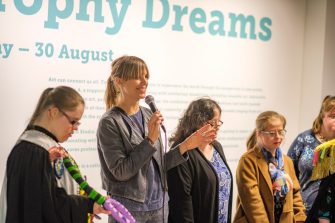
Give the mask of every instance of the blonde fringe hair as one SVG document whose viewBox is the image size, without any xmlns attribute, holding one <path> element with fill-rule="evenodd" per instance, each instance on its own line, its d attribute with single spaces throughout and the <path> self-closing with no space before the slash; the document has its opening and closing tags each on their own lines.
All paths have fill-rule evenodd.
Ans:
<svg viewBox="0 0 335 223">
<path fill-rule="evenodd" d="M 149 76 L 149 71 L 147 66 L 145 62 L 141 59 L 135 56 L 123 56 L 114 60 L 111 65 L 111 73 L 107 80 L 107 84 L 105 92 L 105 98 L 104 96 L 106 108 L 107 110 L 111 108 L 115 105 L 117 101 L 117 97 L 120 93 L 120 90 L 115 86 L 114 79 L 116 77 L 118 77 L 123 80 L 139 79 L 143 73 L 145 73 Z"/>
</svg>

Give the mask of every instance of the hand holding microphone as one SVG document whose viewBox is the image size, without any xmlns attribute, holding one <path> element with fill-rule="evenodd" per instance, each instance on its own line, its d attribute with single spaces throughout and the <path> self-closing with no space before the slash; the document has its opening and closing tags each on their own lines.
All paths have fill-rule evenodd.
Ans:
<svg viewBox="0 0 335 223">
<path fill-rule="evenodd" d="M 166 131 L 166 130 L 163 124 L 164 119 L 163 118 L 162 114 L 160 112 L 157 108 L 155 103 L 154 100 L 153 96 L 149 95 L 148 94 L 145 98 L 145 101 L 149 106 L 153 114 L 148 123 L 148 134 L 147 138 L 153 143 L 157 140 L 160 134 L 159 130 L 160 126 L 165 133 Z"/>
<path fill-rule="evenodd" d="M 157 113 L 155 112 L 159 111 L 155 103 L 154 98 L 153 96 L 149 95 L 148 94 L 145 98 L 145 103 L 148 104 L 148 105 L 153 113 Z M 163 124 L 163 118 L 161 114 L 159 114 L 161 113 L 157 114 L 159 118 L 160 124 L 161 127 L 164 132 L 166 132 L 166 129 L 164 125 Z"/>
</svg>

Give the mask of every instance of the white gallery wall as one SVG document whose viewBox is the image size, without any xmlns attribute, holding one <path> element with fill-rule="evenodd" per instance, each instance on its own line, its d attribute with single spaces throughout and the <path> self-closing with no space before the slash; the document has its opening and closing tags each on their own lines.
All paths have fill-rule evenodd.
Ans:
<svg viewBox="0 0 335 223">
<path fill-rule="evenodd" d="M 322 100 L 327 95 L 335 95 L 335 40 L 335 29 L 334 25 L 335 21 L 335 2 L 330 0 L 317 1 L 309 0 L 306 3 L 306 16 L 305 23 L 304 46 L 303 63 L 302 78 L 301 80 L 302 84 L 300 100 L 298 103 L 300 104 L 299 121 L 299 131 L 306 129 L 311 128 L 314 120 L 318 114 Z"/>
<path fill-rule="evenodd" d="M 101 191 L 100 168 L 96 146 L 95 132 L 100 117 L 105 110 L 103 99 L 106 80 L 110 72 L 110 64 L 116 58 L 123 55 L 135 55 L 145 60 L 149 66 L 150 74 L 148 93 L 155 97 L 157 105 L 164 115 L 168 136 L 173 132 L 179 118 L 192 100 L 205 96 L 218 101 L 222 107 L 222 118 L 224 122 L 218 139 L 223 145 L 229 163 L 234 174 L 239 157 L 246 151 L 245 144 L 247 138 L 253 129 L 256 116 L 264 110 L 275 110 L 286 116 L 288 134 L 282 149 L 286 151 L 297 133 L 305 128 L 309 128 L 318 111 L 323 95 L 334 94 L 334 78 L 334 48 L 333 43 L 334 29 L 328 20 L 334 20 L 334 3 L 327 1 L 284 0 L 280 1 L 256 0 L 252 1 L 238 0 L 233 1 L 211 0 L 159 0 L 59 1 L 25 0 L 4 1 L 0 0 L 0 99 L 1 103 L 0 130 L 1 144 L 0 167 L 0 185 L 4 176 L 6 159 L 17 138 L 25 128 L 42 90 L 50 86 L 67 85 L 76 88 L 86 100 L 86 108 L 79 131 L 64 145 L 76 159 L 83 173 L 87 176 L 89 183 Z"/>
</svg>

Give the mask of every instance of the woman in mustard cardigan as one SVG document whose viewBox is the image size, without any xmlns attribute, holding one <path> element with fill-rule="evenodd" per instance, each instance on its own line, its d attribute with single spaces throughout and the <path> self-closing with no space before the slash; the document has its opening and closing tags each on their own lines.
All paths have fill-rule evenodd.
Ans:
<svg viewBox="0 0 335 223">
<path fill-rule="evenodd" d="M 248 150 L 240 159 L 237 167 L 236 178 L 238 191 L 237 206 L 234 222 L 238 223 L 243 222 L 256 222 L 283 223 L 304 222 L 306 218 L 304 211 L 305 209 L 301 197 L 299 184 L 295 174 L 293 163 L 290 158 L 283 154 L 280 146 L 285 136 L 286 131 L 285 129 L 286 121 L 284 117 L 276 112 L 272 111 L 267 111 L 260 114 L 257 118 L 256 123 L 256 127 L 249 139 L 247 144 Z"/>
</svg>

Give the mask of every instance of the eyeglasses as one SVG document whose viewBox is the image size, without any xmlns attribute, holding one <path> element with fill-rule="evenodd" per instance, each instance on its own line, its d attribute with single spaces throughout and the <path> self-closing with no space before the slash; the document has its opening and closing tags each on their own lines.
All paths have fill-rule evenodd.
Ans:
<svg viewBox="0 0 335 223">
<path fill-rule="evenodd" d="M 79 121 L 73 120 L 68 116 L 70 115 L 68 115 L 62 110 L 58 108 L 58 109 L 66 118 L 70 124 L 74 127 L 78 127 L 81 123 Z"/>
<path fill-rule="evenodd" d="M 270 131 L 260 131 L 263 133 L 267 135 L 272 138 L 276 137 L 277 135 L 277 134 L 282 137 L 284 137 L 286 134 L 286 130 L 284 129 L 285 130 Z"/>
<path fill-rule="evenodd" d="M 212 120 L 207 122 L 207 123 L 211 125 L 213 127 L 220 127 L 223 123 L 223 121 L 219 120 L 218 121 Z"/>
</svg>

